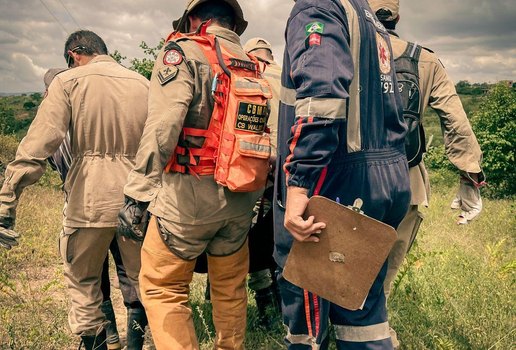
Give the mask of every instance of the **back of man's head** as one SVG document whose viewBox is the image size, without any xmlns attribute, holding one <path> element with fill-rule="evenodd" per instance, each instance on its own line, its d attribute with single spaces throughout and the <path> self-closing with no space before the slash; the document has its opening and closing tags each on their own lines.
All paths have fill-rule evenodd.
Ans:
<svg viewBox="0 0 516 350">
<path fill-rule="evenodd" d="M 379 20 L 384 24 L 387 29 L 395 29 L 396 24 L 399 19 L 399 0 L 369 0 L 370 7 L 376 15 Z"/>
<path fill-rule="evenodd" d="M 236 34 L 241 35 L 247 27 L 248 23 L 244 18 L 243 12 L 238 0 L 188 0 L 185 11 L 182 17 L 174 21 L 173 22 L 173 29 L 183 33 L 195 30 L 194 28 L 189 28 L 189 24 L 188 17 L 194 17 L 202 21 L 212 20 L 212 21 L 221 26 L 232 30 L 236 32 Z"/>
<path fill-rule="evenodd" d="M 272 52 L 272 45 L 265 39 L 258 37 L 248 40 L 244 46 L 244 50 L 248 53 L 250 53 L 258 57 L 268 61 L 273 61 L 274 59 Z"/>
<path fill-rule="evenodd" d="M 233 30 L 235 26 L 235 12 L 233 8 L 227 2 L 214 0 L 215 1 L 204 2 L 194 8 L 190 14 L 190 16 L 199 18 L 202 22 L 209 20 L 211 20 L 221 26 L 228 29 Z"/>
<path fill-rule="evenodd" d="M 99 55 L 106 55 L 108 52 L 106 45 L 102 38 L 95 33 L 91 31 L 85 30 L 80 30 L 71 34 L 66 41 L 64 49 L 64 56 L 67 61 L 68 59 L 69 53 L 67 52 L 72 51 L 84 55 L 88 56 Z"/>
</svg>

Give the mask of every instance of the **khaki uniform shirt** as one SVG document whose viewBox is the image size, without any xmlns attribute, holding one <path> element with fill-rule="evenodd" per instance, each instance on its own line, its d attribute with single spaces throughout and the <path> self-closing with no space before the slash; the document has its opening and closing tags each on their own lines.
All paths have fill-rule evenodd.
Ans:
<svg viewBox="0 0 516 350">
<path fill-rule="evenodd" d="M 71 69 L 56 76 L 51 85 L 26 136 L 19 145 L 15 160 L 6 168 L 6 178 L 0 193 L 0 215 L 14 215 L 15 209 L 23 188 L 36 182 L 44 172 L 47 158 L 53 154 L 61 144 L 69 129 L 71 139 L 71 151 L 73 159 L 64 187 L 67 205 L 65 211 L 64 226 L 73 228 L 88 227 L 117 227 L 117 213 L 123 205 L 123 187 L 133 166 L 136 153 L 147 115 L 148 81 L 142 76 L 125 68 L 106 55 L 95 56 L 87 65 Z"/>
<path fill-rule="evenodd" d="M 278 122 L 279 106 L 281 86 L 281 79 L 282 69 L 276 62 L 272 61 L 271 62 L 267 61 L 266 64 L 266 68 L 263 75 L 268 82 L 271 88 L 273 97 L 270 101 L 270 113 L 268 121 L 268 128 L 270 129 L 270 133 L 272 149 L 272 156 L 276 156 L 277 144 L 277 136 Z"/>
<path fill-rule="evenodd" d="M 422 97 L 420 109 L 422 118 L 427 105 L 435 110 L 440 119 L 444 137 L 446 153 L 450 161 L 461 171 L 472 173 L 481 173 L 482 152 L 467 117 L 453 83 L 435 54 L 423 48 L 421 52 L 418 66 L 419 70 L 420 88 Z M 430 185 L 424 161 L 410 169 L 410 179 L 412 196 L 411 205 L 428 205 L 430 193 Z M 395 59 L 401 56 L 407 47 L 407 42 L 391 33 L 391 42 Z"/>
<path fill-rule="evenodd" d="M 172 233 L 174 225 L 167 225 L 167 221 L 192 225 L 214 223 L 244 215 L 251 216 L 253 206 L 260 193 L 235 193 L 217 184 L 212 176 L 197 176 L 173 172 L 167 173 L 163 170 L 172 155 L 184 124 L 205 127 L 211 118 L 214 103 L 211 94 L 211 85 L 213 77 L 209 63 L 199 45 L 191 40 L 183 40 L 178 43 L 184 53 L 183 60 L 178 65 L 172 66 L 163 64 L 164 48 L 158 56 L 152 74 L 149 97 L 149 114 L 136 159 L 136 167 L 129 175 L 129 180 L 124 190 L 125 194 L 137 200 L 150 203 L 148 210 L 160 219 L 160 224 Z M 211 25 L 208 29 L 208 33 L 216 35 L 222 45 L 239 59 L 249 60 L 241 46 L 239 37 L 231 30 Z M 165 72 L 169 74 L 177 69 L 175 77 L 162 85 L 158 74 Z"/>
</svg>

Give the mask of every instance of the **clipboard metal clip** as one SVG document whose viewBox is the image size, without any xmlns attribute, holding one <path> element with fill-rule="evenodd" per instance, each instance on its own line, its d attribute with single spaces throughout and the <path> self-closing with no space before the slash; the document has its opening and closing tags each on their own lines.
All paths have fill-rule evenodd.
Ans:
<svg viewBox="0 0 516 350">
<path fill-rule="evenodd" d="M 364 214 L 364 213 L 361 209 L 361 208 L 363 205 L 363 200 L 360 198 L 356 198 L 352 206 L 346 206 L 350 209 L 360 214 Z"/>
</svg>

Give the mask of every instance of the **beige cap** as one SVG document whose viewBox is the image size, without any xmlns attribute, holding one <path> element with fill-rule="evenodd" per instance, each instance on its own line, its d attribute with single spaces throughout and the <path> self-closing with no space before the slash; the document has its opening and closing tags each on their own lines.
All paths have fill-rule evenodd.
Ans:
<svg viewBox="0 0 516 350">
<path fill-rule="evenodd" d="M 399 0 L 369 0 L 369 4 L 374 13 L 375 13 L 380 21 L 392 21 L 397 19 L 399 14 Z M 385 10 L 382 12 L 378 13 L 379 10 Z"/>
<path fill-rule="evenodd" d="M 188 16 L 193 10 L 197 6 L 201 4 L 212 0 L 188 0 L 187 2 L 186 9 L 182 17 L 174 21 L 173 22 L 173 28 L 183 33 L 187 32 L 188 22 Z M 234 9 L 235 13 L 235 26 L 236 24 L 235 32 L 237 35 L 241 35 L 247 27 L 248 23 L 244 18 L 243 12 L 237 0 L 219 0 L 227 3 Z"/>
<path fill-rule="evenodd" d="M 52 81 L 55 77 L 57 75 L 62 72 L 67 70 L 67 68 L 51 68 L 45 73 L 44 78 L 45 89 L 48 89 L 49 86 Z"/>
<path fill-rule="evenodd" d="M 266 49 L 272 52 L 272 45 L 265 39 L 258 37 L 249 40 L 245 43 L 244 47 L 243 47 L 245 51 L 249 53 L 255 50 L 260 49 Z"/>
</svg>

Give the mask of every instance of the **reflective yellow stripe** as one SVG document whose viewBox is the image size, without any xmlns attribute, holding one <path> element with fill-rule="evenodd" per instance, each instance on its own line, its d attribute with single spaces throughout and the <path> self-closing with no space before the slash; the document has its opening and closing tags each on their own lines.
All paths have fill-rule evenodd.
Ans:
<svg viewBox="0 0 516 350">
<path fill-rule="evenodd" d="M 286 105 L 293 106 L 295 105 L 296 99 L 296 90 L 294 89 L 290 89 L 283 86 L 281 87 L 280 98 L 282 103 Z"/>
<path fill-rule="evenodd" d="M 296 101 L 295 106 L 296 112 L 296 116 L 305 117 L 315 117 L 331 119 L 345 119 L 347 112 L 347 100 L 334 98 L 315 98 L 311 97 Z"/>
<path fill-rule="evenodd" d="M 360 327 L 354 326 L 348 326 L 334 325 L 335 333 L 337 339 L 342 341 L 353 342 L 369 342 L 382 340 L 390 338 L 389 326 L 388 322 L 384 322 L 379 324 L 367 326 Z"/>
<path fill-rule="evenodd" d="M 342 0 L 341 2 L 346 12 L 348 23 L 350 41 L 350 48 L 354 65 L 354 76 L 351 84 L 349 88 L 349 109 L 347 127 L 347 142 L 348 152 L 355 152 L 361 150 L 360 115 L 360 43 L 361 45 L 360 29 L 357 14 L 351 3 L 345 0 Z"/>
</svg>

